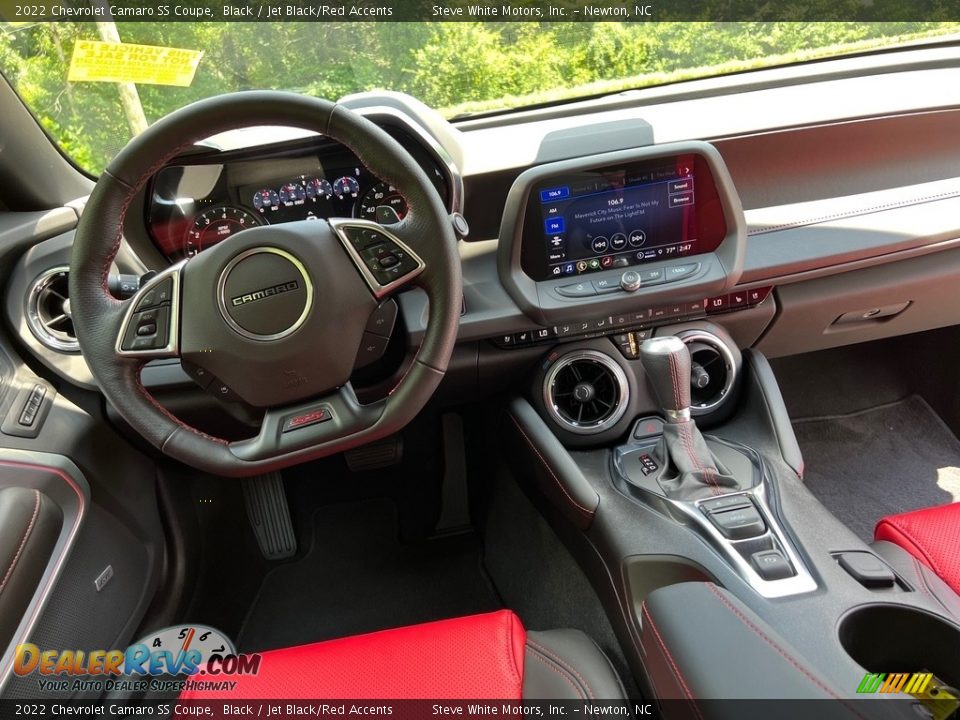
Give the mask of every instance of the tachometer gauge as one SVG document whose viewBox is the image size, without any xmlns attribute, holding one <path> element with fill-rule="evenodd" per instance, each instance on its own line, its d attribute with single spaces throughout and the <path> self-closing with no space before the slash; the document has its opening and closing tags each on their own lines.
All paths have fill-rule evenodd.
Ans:
<svg viewBox="0 0 960 720">
<path fill-rule="evenodd" d="M 350 197 L 355 198 L 359 195 L 359 183 L 356 178 L 349 176 L 343 176 L 335 181 L 332 186 L 333 192 L 336 197 L 342 200 Z"/>
<path fill-rule="evenodd" d="M 306 190 L 302 185 L 295 183 L 287 183 L 280 188 L 279 195 L 280 202 L 285 206 L 299 205 L 304 203 L 306 196 Z"/>
<path fill-rule="evenodd" d="M 255 193 L 252 201 L 255 208 L 262 213 L 268 210 L 277 210 L 280 204 L 280 199 L 278 193 L 272 189 L 264 188 Z"/>
<path fill-rule="evenodd" d="M 384 182 L 378 182 L 367 191 L 358 204 L 356 216 L 386 225 L 398 222 L 407 214 L 407 202 L 395 187 Z"/>
<path fill-rule="evenodd" d="M 306 195 L 310 200 L 329 199 L 333 194 L 333 190 L 330 182 L 325 179 L 315 178 L 308 181 L 305 186 Z"/>
<path fill-rule="evenodd" d="M 262 223 L 255 215 L 239 208 L 226 206 L 209 209 L 198 215 L 195 220 L 185 239 L 185 255 L 191 256 L 237 233 L 249 228 L 258 226 Z"/>
</svg>

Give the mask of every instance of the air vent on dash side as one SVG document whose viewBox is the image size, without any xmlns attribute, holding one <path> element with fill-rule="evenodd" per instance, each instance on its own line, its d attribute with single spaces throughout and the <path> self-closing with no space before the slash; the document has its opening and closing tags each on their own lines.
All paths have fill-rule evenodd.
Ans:
<svg viewBox="0 0 960 720">
<path fill-rule="evenodd" d="M 33 281 L 27 300 L 26 318 L 28 326 L 39 341 L 48 348 L 60 352 L 74 353 L 79 352 L 79 345 L 75 335 L 70 307 L 68 284 L 69 271 L 68 267 L 58 267 L 46 271 Z"/>
<path fill-rule="evenodd" d="M 732 353 L 725 343 L 714 334 L 699 330 L 681 331 L 678 335 L 687 345 L 691 355 L 691 414 L 695 416 L 704 415 L 717 409 L 729 396 L 735 382 L 736 367 Z"/>
<path fill-rule="evenodd" d="M 623 415 L 628 404 L 629 386 L 622 368 L 608 355 L 594 350 L 584 350 L 565 355 L 554 364 L 544 381 L 543 391 L 546 408 L 551 417 L 569 431 L 579 434 L 592 434 L 601 432 L 615 425 Z"/>
</svg>

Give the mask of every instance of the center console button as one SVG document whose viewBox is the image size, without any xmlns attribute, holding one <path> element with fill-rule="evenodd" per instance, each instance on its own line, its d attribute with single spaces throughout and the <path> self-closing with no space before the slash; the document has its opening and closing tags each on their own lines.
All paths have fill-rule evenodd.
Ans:
<svg viewBox="0 0 960 720">
<path fill-rule="evenodd" d="M 796 575 L 789 561 L 780 549 L 771 549 L 754 553 L 751 557 L 751 565 L 763 579 L 769 581 L 785 579 Z"/>
<path fill-rule="evenodd" d="M 620 280 L 613 278 L 604 278 L 593 281 L 593 287 L 598 294 L 608 293 L 620 290 Z"/>
<path fill-rule="evenodd" d="M 891 569 L 882 560 L 872 553 L 868 552 L 856 552 L 852 551 L 843 553 L 837 556 L 838 563 L 843 569 L 862 585 L 868 588 L 890 588 L 895 584 L 895 576 Z"/>
<path fill-rule="evenodd" d="M 700 502 L 700 508 L 707 512 L 715 512 L 737 508 L 748 507 L 752 505 L 751 500 L 746 495 L 725 495 L 717 498 L 713 498 Z"/>
<path fill-rule="evenodd" d="M 651 268 L 649 269 L 645 269 L 638 271 L 640 272 L 641 282 L 645 285 L 650 285 L 659 284 L 665 281 L 665 277 L 663 268 Z"/>
<path fill-rule="evenodd" d="M 732 509 L 709 513 L 708 516 L 711 521 L 725 537 L 731 540 L 738 540 L 750 538 L 763 534 L 766 530 L 766 526 L 757 509 L 751 504 L 750 506 L 736 509 Z"/>
<path fill-rule="evenodd" d="M 634 292 L 640 289 L 642 282 L 642 278 L 639 272 L 632 270 L 628 270 L 622 274 L 620 281 L 620 285 L 622 289 L 628 292 Z"/>
<path fill-rule="evenodd" d="M 590 282 L 582 282 L 574 284 L 559 287 L 555 290 L 561 295 L 575 298 L 593 296 L 597 294 L 593 286 Z"/>
<path fill-rule="evenodd" d="M 688 263 L 680 265 L 668 266 L 666 269 L 666 278 L 668 282 L 679 280 L 690 276 L 696 273 L 700 267 L 700 263 Z"/>
</svg>

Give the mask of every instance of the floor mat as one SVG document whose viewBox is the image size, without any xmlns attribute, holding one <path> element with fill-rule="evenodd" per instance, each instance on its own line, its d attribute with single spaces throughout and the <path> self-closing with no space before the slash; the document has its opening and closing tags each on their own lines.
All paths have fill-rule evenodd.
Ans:
<svg viewBox="0 0 960 720">
<path fill-rule="evenodd" d="M 863 539 L 872 540 L 874 526 L 877 520 L 886 515 L 960 500 L 960 442 L 922 398 L 911 396 L 901 401 L 848 415 L 795 420 L 794 427 L 806 464 L 805 483 L 824 505 Z"/>
<path fill-rule="evenodd" d="M 474 536 L 457 536 L 405 546 L 399 543 L 395 507 L 386 499 L 321 507 L 314 516 L 313 548 L 300 560 L 276 567 L 265 578 L 237 640 L 241 650 L 250 652 L 296 645 L 455 616 L 494 610 L 502 606 L 482 568 L 480 543 Z"/>
</svg>

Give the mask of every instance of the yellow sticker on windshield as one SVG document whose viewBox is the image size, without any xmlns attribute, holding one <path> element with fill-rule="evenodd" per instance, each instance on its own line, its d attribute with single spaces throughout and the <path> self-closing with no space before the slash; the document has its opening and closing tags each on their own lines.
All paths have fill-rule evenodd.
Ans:
<svg viewBox="0 0 960 720">
<path fill-rule="evenodd" d="M 143 84 L 166 85 L 185 87 L 191 85 L 199 63 L 203 55 L 203 51 L 124 43 L 115 43 L 87 40 L 76 40 L 67 79 L 71 82 L 127 82 Z"/>
</svg>

